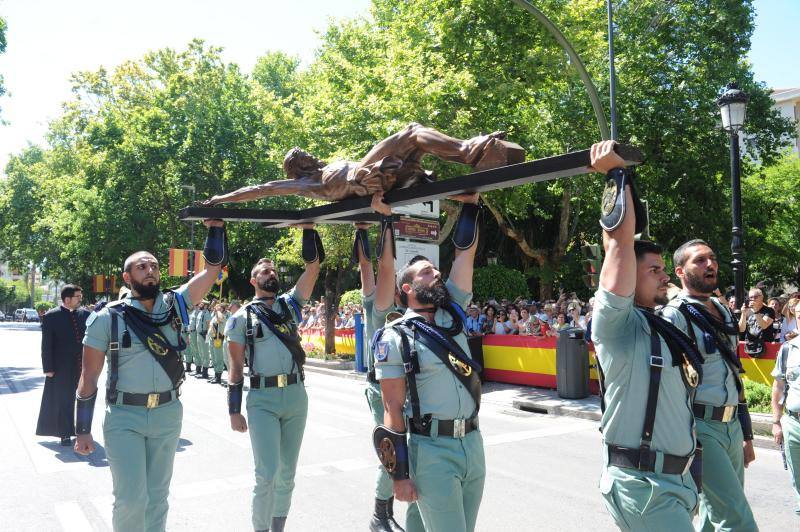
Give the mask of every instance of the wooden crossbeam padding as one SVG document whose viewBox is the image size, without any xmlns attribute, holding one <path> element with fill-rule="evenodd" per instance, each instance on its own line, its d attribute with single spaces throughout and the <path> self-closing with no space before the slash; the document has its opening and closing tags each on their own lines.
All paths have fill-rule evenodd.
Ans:
<svg viewBox="0 0 800 532">
<path fill-rule="evenodd" d="M 394 207 L 424 202 L 464 193 L 483 192 L 589 173 L 590 150 L 586 149 L 561 155 L 491 169 L 402 189 L 391 190 L 384 195 L 385 201 Z M 308 222 L 321 223 L 350 223 L 356 221 L 373 221 L 378 219 L 370 207 L 371 196 L 351 198 L 298 211 L 217 207 L 187 207 L 181 210 L 179 218 L 183 220 L 200 220 L 214 218 L 230 221 L 244 221 L 261 223 L 270 227 L 285 227 L 292 224 Z M 626 167 L 642 164 L 642 153 L 634 146 L 618 144 L 614 148 L 625 161 Z"/>
</svg>

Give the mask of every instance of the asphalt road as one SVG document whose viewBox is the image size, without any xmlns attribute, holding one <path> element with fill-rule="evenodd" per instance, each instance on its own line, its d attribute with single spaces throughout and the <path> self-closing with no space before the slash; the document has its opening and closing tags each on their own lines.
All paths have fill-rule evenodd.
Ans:
<svg viewBox="0 0 800 532">
<path fill-rule="evenodd" d="M 102 440 L 103 401 L 98 401 L 94 424 L 98 450 L 88 458 L 79 457 L 53 439 L 34 436 L 43 381 L 39 351 L 40 334 L 37 325 L 0 324 L 0 423 L 4 437 L 0 439 L 0 530 L 27 531 L 110 531 L 112 486 Z M 513 410 L 501 394 L 485 393 L 480 422 L 486 447 L 487 479 L 477 528 L 481 531 L 609 531 L 617 529 L 605 509 L 597 485 L 601 466 L 600 435 L 594 422 L 572 418 L 547 416 Z M 364 396 L 363 382 L 308 372 L 306 384 L 311 401 L 287 531 L 366 531 L 373 504 L 376 461 L 370 443 L 372 422 Z M 189 377 L 183 389 L 184 420 L 171 489 L 168 529 L 172 531 L 250 531 L 250 503 L 253 475 L 249 436 L 230 431 L 223 388 Z M 800 518 L 795 517 L 791 483 L 777 451 L 757 449 L 758 459 L 747 471 L 746 491 L 762 531 L 800 530 Z M 404 505 L 398 502 L 397 509 L 402 517 Z"/>
</svg>

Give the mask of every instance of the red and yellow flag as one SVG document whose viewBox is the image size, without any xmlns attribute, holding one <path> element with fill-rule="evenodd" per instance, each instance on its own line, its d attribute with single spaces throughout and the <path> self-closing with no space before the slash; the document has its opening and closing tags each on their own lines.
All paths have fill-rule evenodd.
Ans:
<svg viewBox="0 0 800 532">
<path fill-rule="evenodd" d="M 113 293 L 117 291 L 117 280 L 116 276 L 100 275 L 94 275 L 93 278 L 92 288 L 94 293 L 106 293 L 106 283 L 109 284 L 108 288 L 108 292 Z"/>
<path fill-rule="evenodd" d="M 219 286 L 221 286 L 224 281 L 228 278 L 228 269 L 227 265 L 223 267 L 218 275 L 217 280 L 214 282 Z"/>
<path fill-rule="evenodd" d="M 174 276 L 183 277 L 188 275 L 189 267 L 188 269 L 189 250 L 174 248 L 169 248 L 169 268 L 168 272 L 170 276 Z"/>
<path fill-rule="evenodd" d="M 202 271 L 206 268 L 205 261 L 202 251 L 198 250 L 194 250 L 195 257 L 194 258 L 194 272 L 197 273 Z"/>
</svg>

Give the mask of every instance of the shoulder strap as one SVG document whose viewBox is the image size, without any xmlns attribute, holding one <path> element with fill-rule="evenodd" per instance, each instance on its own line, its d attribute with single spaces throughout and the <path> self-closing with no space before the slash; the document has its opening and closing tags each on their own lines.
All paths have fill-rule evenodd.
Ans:
<svg viewBox="0 0 800 532">
<path fill-rule="evenodd" d="M 254 375 L 254 362 L 255 350 L 254 346 L 255 330 L 252 324 L 252 316 L 250 304 L 245 305 L 246 312 L 245 331 L 245 336 L 248 353 L 248 375 Z"/>
<path fill-rule="evenodd" d="M 780 359 L 780 368 L 784 385 L 783 396 L 781 400 L 781 404 L 785 405 L 788 396 L 789 388 L 788 380 L 786 375 L 788 354 L 790 345 L 787 341 L 781 347 L 779 355 Z"/>
<path fill-rule="evenodd" d="M 693 325 L 694 321 L 685 303 L 686 302 L 681 302 L 677 308 L 684 317 L 687 324 L 687 333 L 693 342 L 697 345 L 697 340 Z"/>
<path fill-rule="evenodd" d="M 109 344 L 109 376 L 107 386 L 106 399 L 107 403 L 115 404 L 117 399 L 117 386 L 119 370 L 119 361 L 118 320 L 118 312 L 114 307 L 109 307 L 109 313 L 111 317 L 111 340 Z"/>
<path fill-rule="evenodd" d="M 401 339 L 401 354 L 408 387 L 410 404 L 412 411 L 412 421 L 417 429 L 425 429 L 429 425 L 431 418 L 431 414 L 422 415 L 421 410 L 416 379 L 416 375 L 420 370 L 418 355 L 414 343 L 409 341 L 409 335 L 411 335 L 413 340 L 414 333 L 402 324 L 398 324 L 391 327 L 397 332 Z"/>
<path fill-rule="evenodd" d="M 651 327 L 650 337 L 651 341 L 651 353 L 649 358 L 650 372 L 650 380 L 643 427 L 640 445 L 640 467 L 644 467 L 648 464 L 652 466 L 650 462 L 651 455 L 650 448 L 652 441 L 661 379 L 661 375 L 664 363 L 661 347 L 660 335 Z"/>
</svg>

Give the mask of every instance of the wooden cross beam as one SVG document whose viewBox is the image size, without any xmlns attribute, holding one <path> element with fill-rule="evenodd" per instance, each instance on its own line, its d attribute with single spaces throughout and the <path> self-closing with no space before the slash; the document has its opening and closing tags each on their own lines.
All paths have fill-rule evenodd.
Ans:
<svg viewBox="0 0 800 532">
<path fill-rule="evenodd" d="M 392 190 L 384 194 L 385 201 L 395 207 L 424 202 L 463 193 L 483 192 L 588 173 L 590 161 L 590 149 L 565 154 L 482 171 L 407 188 Z M 180 211 L 179 218 L 183 220 L 200 220 L 214 218 L 230 221 L 257 222 L 269 227 L 285 227 L 292 224 L 308 222 L 321 223 L 351 223 L 357 221 L 376 221 L 379 217 L 371 210 L 371 196 L 351 198 L 298 211 L 217 207 L 186 207 Z M 641 165 L 643 159 L 640 151 L 633 146 L 619 144 L 614 148 L 628 166 Z"/>
</svg>

